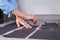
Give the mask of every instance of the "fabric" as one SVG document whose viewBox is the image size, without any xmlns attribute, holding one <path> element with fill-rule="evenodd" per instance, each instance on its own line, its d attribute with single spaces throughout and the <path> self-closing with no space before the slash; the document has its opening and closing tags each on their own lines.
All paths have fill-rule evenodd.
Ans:
<svg viewBox="0 0 60 40">
<path fill-rule="evenodd" d="M 16 0 L 0 0 L 0 7 L 4 13 L 5 14 L 10 15 L 10 12 L 13 10 L 18 8 L 18 4 L 17 4 Z"/>
</svg>

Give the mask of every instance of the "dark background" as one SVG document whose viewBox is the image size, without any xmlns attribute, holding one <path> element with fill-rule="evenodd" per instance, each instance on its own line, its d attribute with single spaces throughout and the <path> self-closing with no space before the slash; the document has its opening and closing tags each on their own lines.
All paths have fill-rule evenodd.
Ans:
<svg viewBox="0 0 60 40">
<path fill-rule="evenodd" d="M 0 24 L 3 23 L 3 12 L 0 8 Z"/>
</svg>

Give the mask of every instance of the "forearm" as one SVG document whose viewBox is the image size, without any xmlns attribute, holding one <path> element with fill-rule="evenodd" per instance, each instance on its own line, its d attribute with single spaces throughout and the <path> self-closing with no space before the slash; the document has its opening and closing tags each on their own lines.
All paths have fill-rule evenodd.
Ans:
<svg viewBox="0 0 60 40">
<path fill-rule="evenodd" d="M 23 13 L 17 9 L 16 9 L 12 11 L 12 15 L 13 14 L 16 16 L 22 17 L 22 18 L 26 17 L 26 14 Z"/>
<path fill-rule="evenodd" d="M 17 9 L 13 10 L 12 13 L 16 16 L 18 16 L 25 19 L 29 20 L 34 19 L 32 20 L 34 24 L 36 20 L 36 16 L 34 15 L 25 14 L 20 11 Z"/>
</svg>

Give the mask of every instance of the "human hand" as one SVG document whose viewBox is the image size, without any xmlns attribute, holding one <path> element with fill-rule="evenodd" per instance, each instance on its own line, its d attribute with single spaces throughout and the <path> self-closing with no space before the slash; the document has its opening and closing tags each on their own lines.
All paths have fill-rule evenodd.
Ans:
<svg viewBox="0 0 60 40">
<path fill-rule="evenodd" d="M 22 25 L 27 29 L 32 28 L 29 24 L 20 17 L 16 16 L 16 23 L 19 28 L 21 23 L 21 25 Z"/>
<path fill-rule="evenodd" d="M 13 14 L 22 18 L 29 19 L 27 20 L 32 20 L 33 24 L 35 24 L 37 20 L 35 15 L 31 14 L 27 14 L 23 13 L 17 9 L 16 9 L 12 11 L 12 15 Z"/>
</svg>

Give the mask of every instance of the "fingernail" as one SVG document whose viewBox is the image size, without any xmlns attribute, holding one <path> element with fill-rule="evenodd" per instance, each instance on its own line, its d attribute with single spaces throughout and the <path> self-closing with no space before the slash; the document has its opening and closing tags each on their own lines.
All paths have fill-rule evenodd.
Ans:
<svg viewBox="0 0 60 40">
<path fill-rule="evenodd" d="M 17 26 L 20 27 L 20 25 Z"/>
<path fill-rule="evenodd" d="M 31 26 L 30 28 L 32 28 Z"/>
</svg>

